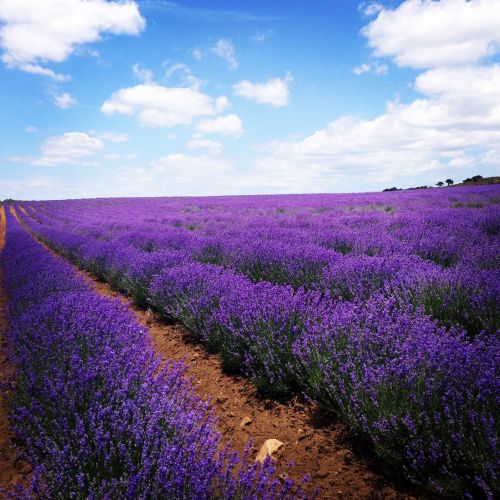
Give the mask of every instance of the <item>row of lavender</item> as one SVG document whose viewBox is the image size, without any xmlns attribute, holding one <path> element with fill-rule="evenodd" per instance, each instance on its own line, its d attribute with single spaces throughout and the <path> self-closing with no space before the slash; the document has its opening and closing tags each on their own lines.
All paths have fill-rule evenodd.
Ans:
<svg viewBox="0 0 500 500">
<path fill-rule="evenodd" d="M 226 368 L 246 371 L 263 393 L 281 395 L 303 390 L 345 419 L 357 431 L 371 440 L 377 452 L 414 480 L 442 491 L 460 493 L 475 487 L 489 494 L 498 489 L 498 405 L 499 401 L 498 278 L 493 248 L 498 248 L 498 213 L 494 189 L 457 190 L 447 205 L 440 199 L 411 196 L 392 200 L 394 210 L 376 200 L 343 198 L 343 206 L 326 206 L 339 198 L 313 198 L 303 207 L 304 198 L 280 200 L 291 216 L 276 210 L 277 199 L 187 200 L 100 200 L 34 204 L 27 221 L 46 240 L 87 269 L 133 296 L 140 303 L 153 305 L 165 315 L 181 322 L 212 349 L 221 352 Z M 452 231 L 460 230 L 465 250 L 455 251 L 459 263 L 445 269 L 410 252 L 400 251 L 384 241 L 383 228 L 399 227 L 405 217 L 407 230 L 422 218 L 422 211 L 441 223 L 444 252 Z M 333 227 L 356 227 L 359 234 L 374 225 L 380 234 L 380 255 L 366 255 L 355 245 L 346 255 L 310 242 L 318 214 L 325 224 L 325 240 Z M 305 269 L 311 277 L 304 288 L 289 280 Z M 340 209 L 355 200 L 361 208 L 355 217 Z M 327 277 L 336 286 L 318 286 Z M 248 235 L 249 229 L 262 227 L 260 233 Z M 482 244 L 483 259 L 476 258 Z M 442 322 L 430 319 L 429 311 Z M 430 230 L 416 227 L 420 234 Z"/>
<path fill-rule="evenodd" d="M 119 302 L 97 296 L 66 262 L 53 256 L 31 237 L 9 213 L 7 220 L 7 237 L 1 260 L 5 275 L 9 317 L 8 346 L 17 371 L 12 382 L 13 395 L 11 421 L 17 437 L 23 442 L 29 459 L 34 466 L 34 477 L 29 491 L 3 492 L 15 498 L 281 498 L 302 496 L 300 487 L 273 479 L 273 468 L 270 459 L 261 467 L 221 447 L 213 416 L 194 394 L 184 375 L 184 365 L 171 363 L 162 367 L 151 346 L 146 331 L 136 323 L 130 311 Z"/>
<path fill-rule="evenodd" d="M 209 199 L 96 200 L 34 204 L 37 219 L 91 240 L 114 242 L 118 251 L 128 248 L 148 253 L 167 251 L 171 259 L 184 257 L 188 260 L 221 265 L 257 281 L 266 281 L 317 290 L 328 290 L 334 298 L 351 300 L 368 297 L 373 291 L 382 290 L 389 296 L 402 296 L 399 300 L 425 306 L 426 313 L 448 325 L 460 324 L 473 336 L 482 330 L 494 333 L 500 326 L 500 315 L 496 304 L 500 290 L 500 260 L 498 250 L 498 187 L 454 189 L 443 202 L 442 193 L 395 193 L 371 195 L 288 197 L 261 197 Z M 95 265 L 104 269 L 115 268 L 121 273 L 121 259 L 107 256 Z"/>
</svg>

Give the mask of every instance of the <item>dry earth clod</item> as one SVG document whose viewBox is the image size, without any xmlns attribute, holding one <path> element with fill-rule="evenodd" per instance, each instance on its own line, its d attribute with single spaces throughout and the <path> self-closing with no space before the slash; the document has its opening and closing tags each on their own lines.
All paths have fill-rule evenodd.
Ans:
<svg viewBox="0 0 500 500">
<path fill-rule="evenodd" d="M 269 454 L 273 460 L 277 460 L 282 449 L 284 445 L 284 443 L 276 439 L 269 439 L 265 441 L 257 455 L 256 460 L 263 463 Z"/>
<path fill-rule="evenodd" d="M 249 417 L 247 416 L 243 418 L 240 423 L 240 428 L 243 428 L 251 424 L 254 421 Z"/>
</svg>

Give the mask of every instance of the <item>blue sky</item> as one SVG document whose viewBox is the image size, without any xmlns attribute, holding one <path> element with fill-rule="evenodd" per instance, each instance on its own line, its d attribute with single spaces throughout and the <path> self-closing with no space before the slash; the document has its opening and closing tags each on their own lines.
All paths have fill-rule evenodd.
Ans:
<svg viewBox="0 0 500 500">
<path fill-rule="evenodd" d="M 500 163 L 500 2 L 496 0 L 422 0 L 358 2 L 352 0 L 278 1 L 208 1 L 0 0 L 0 198 L 41 199 L 85 197 L 377 191 L 386 187 L 431 184 L 449 177 L 458 181 L 475 174 L 498 175 Z"/>
</svg>

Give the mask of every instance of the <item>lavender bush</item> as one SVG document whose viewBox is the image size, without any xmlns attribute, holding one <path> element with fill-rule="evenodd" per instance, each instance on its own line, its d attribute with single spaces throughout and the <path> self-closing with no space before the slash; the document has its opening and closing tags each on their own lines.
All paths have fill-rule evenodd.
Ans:
<svg viewBox="0 0 500 500">
<path fill-rule="evenodd" d="M 147 307 L 151 305 L 149 290 L 152 281 L 155 275 L 159 274 L 164 269 L 168 269 L 180 265 L 188 259 L 183 253 L 178 251 L 165 250 L 157 252 L 139 254 L 130 264 L 123 278 L 125 291 L 131 296 L 136 304 L 142 307 Z"/>
<path fill-rule="evenodd" d="M 295 357 L 300 360 L 298 375 L 311 395 L 326 407 L 340 415 L 357 432 L 370 439 L 379 455 L 397 467 L 402 467 L 408 477 L 437 491 L 455 494 L 481 492 L 489 498 L 498 490 L 498 475 L 500 443 L 499 434 L 500 371 L 498 365 L 500 342 L 497 337 L 478 336 L 470 343 L 462 331 L 444 329 L 417 310 L 396 308 L 396 300 L 376 295 L 367 302 L 355 304 L 341 304 L 319 322 L 310 324 L 306 335 L 301 336 L 294 345 Z"/>
<path fill-rule="evenodd" d="M 220 300 L 219 306 L 213 313 L 211 326 L 218 338 L 218 345 L 224 365 L 230 369 L 242 369 L 251 379 L 262 394 L 280 397 L 289 395 L 301 388 L 302 379 L 297 379 L 295 367 L 296 361 L 293 351 L 294 342 L 306 333 L 306 324 L 326 314 L 331 306 L 329 299 L 317 293 L 312 293 L 300 288 L 296 293 L 291 286 L 283 287 L 264 282 L 252 286 L 240 287 Z"/>
<path fill-rule="evenodd" d="M 220 266 L 205 264 L 192 263 L 181 266 L 165 269 L 153 278 L 149 290 L 150 303 L 166 317 L 175 319 L 183 324 L 189 332 L 206 344 L 209 349 L 216 351 L 220 350 L 220 340 L 213 327 L 211 316 L 218 307 L 222 297 L 235 291 L 247 288 L 251 284 L 248 280 Z"/>
</svg>

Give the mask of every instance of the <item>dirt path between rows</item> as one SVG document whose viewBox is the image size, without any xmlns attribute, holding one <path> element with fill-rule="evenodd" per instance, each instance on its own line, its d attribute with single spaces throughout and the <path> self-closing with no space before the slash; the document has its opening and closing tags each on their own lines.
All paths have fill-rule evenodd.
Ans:
<svg viewBox="0 0 500 500">
<path fill-rule="evenodd" d="M 188 375 L 192 377 L 194 390 L 204 400 L 211 399 L 213 412 L 219 417 L 218 428 L 225 440 L 230 441 L 235 449 L 242 451 L 250 439 L 254 442 L 252 451 L 255 455 L 265 440 L 273 438 L 284 442 L 284 447 L 277 464 L 279 474 L 286 474 L 288 463 L 295 463 L 288 475 L 298 480 L 308 473 L 311 477 L 306 489 L 311 492 L 319 485 L 321 499 L 350 498 L 363 499 L 415 499 L 415 494 L 406 485 L 393 482 L 383 472 L 376 460 L 367 457 L 366 450 L 357 450 L 350 440 L 347 430 L 342 423 L 326 419 L 321 411 L 313 404 L 304 402 L 298 399 L 285 403 L 259 398 L 252 384 L 245 378 L 223 373 L 219 356 L 207 354 L 201 345 L 192 342 L 186 332 L 180 326 L 163 324 L 151 312 L 140 309 L 131 303 L 124 295 L 113 290 L 107 283 L 99 282 L 90 274 L 75 267 L 76 271 L 84 275 L 99 295 L 117 298 L 129 305 L 139 322 L 148 328 L 156 351 L 165 359 L 185 360 L 189 366 Z M 41 241 L 40 243 L 56 255 L 62 258 Z"/>
<path fill-rule="evenodd" d="M 6 296 L 3 290 L 3 270 L 0 265 L 0 390 L 1 397 L 0 400 L 0 496 L 2 487 L 8 489 L 13 485 L 18 483 L 26 486 L 29 481 L 29 474 L 31 470 L 30 464 L 22 460 L 19 453 L 14 444 L 13 440 L 14 436 L 9 425 L 7 404 L 9 396 L 9 392 L 3 386 L 12 374 L 13 367 L 8 358 L 6 351 L 6 344 L 4 336 L 7 326 L 5 315 L 6 300 Z M 2 251 L 5 243 L 5 231 L 6 227 L 4 205 L 0 206 L 0 255 Z"/>
</svg>

